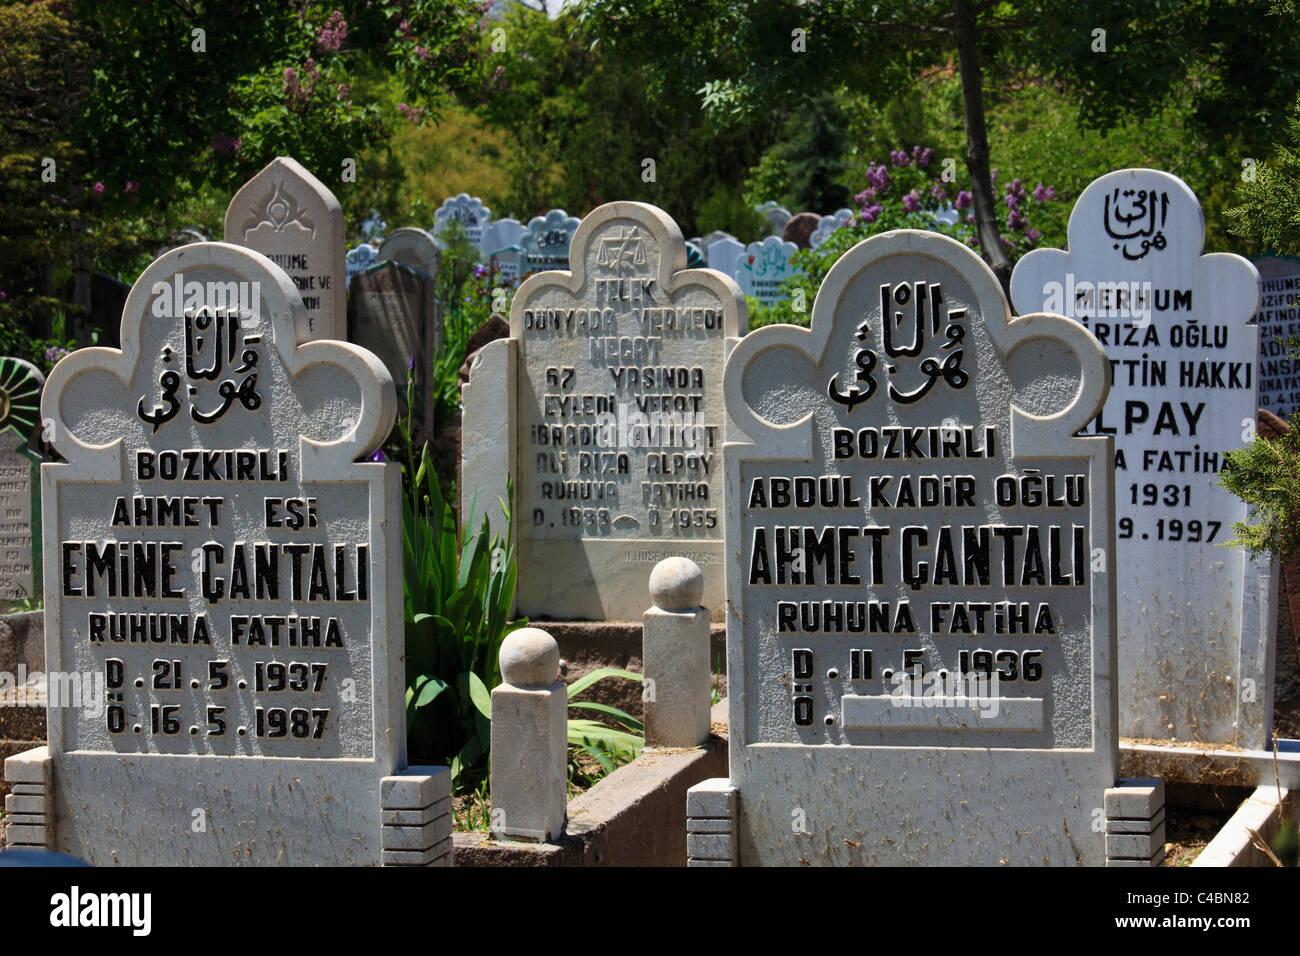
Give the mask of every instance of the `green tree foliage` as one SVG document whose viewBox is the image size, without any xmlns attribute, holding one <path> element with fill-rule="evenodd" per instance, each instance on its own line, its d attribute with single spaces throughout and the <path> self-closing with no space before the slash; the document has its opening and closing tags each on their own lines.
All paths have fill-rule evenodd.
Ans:
<svg viewBox="0 0 1300 956">
<path fill-rule="evenodd" d="M 565 12 L 552 21 L 540 12 L 516 4 L 503 20 L 508 55 L 499 58 L 504 68 L 500 90 L 480 111 L 489 124 L 509 132 L 517 143 L 507 160 L 512 188 L 498 205 L 523 220 L 557 206 L 577 216 L 606 201 L 625 200 L 649 201 L 669 211 L 689 236 L 701 229 L 699 218 L 704 202 L 721 190 L 734 189 L 765 143 L 757 131 L 705 120 L 692 90 L 659 84 L 653 71 L 619 51 L 593 45 L 575 16 Z"/>
<path fill-rule="evenodd" d="M 1300 102 L 1286 124 L 1290 144 L 1280 143 L 1275 147 L 1275 158 L 1269 163 L 1256 166 L 1254 180 L 1241 183 L 1238 193 L 1240 204 L 1228 211 L 1236 234 L 1255 242 L 1262 248 L 1285 254 L 1300 254 Z"/>
<path fill-rule="evenodd" d="M 1187 103 L 1198 133 L 1234 150 L 1261 141 L 1260 131 L 1300 89 L 1300 51 L 1266 0 L 1030 0 L 998 3 L 963 0 L 841 0 L 807 5 L 789 0 L 698 0 L 688 5 L 671 0 L 584 0 L 581 9 L 585 29 L 648 69 L 655 89 L 679 92 L 692 86 L 707 113 L 769 128 L 782 111 L 799 111 L 828 90 L 845 90 L 885 101 L 904 95 L 925 71 L 956 68 L 960 79 L 967 166 L 980 236 L 991 264 L 1004 275 L 1010 263 L 994 243 L 997 212 L 990 182 L 991 159 L 984 101 L 990 90 L 1043 82 L 1068 92 L 1079 104 L 1082 125 L 1106 130 L 1130 115 L 1154 112 L 1171 100 Z"/>
</svg>

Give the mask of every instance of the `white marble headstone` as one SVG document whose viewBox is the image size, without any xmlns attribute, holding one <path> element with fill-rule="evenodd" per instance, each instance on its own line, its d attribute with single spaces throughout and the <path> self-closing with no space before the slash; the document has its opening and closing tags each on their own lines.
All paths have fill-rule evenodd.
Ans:
<svg viewBox="0 0 1300 956">
<path fill-rule="evenodd" d="M 40 540 L 38 481 L 34 480 L 38 457 L 30 450 L 34 434 L 40 431 L 40 398 L 44 377 L 34 365 L 22 359 L 3 356 L 0 360 L 0 601 L 39 598 L 40 592 L 39 555 L 34 553 L 33 542 Z"/>
<path fill-rule="evenodd" d="M 134 285 L 124 310 L 123 350 L 79 349 L 54 367 L 41 404 L 63 463 L 42 466 L 45 541 L 46 659 L 49 672 L 78 676 L 81 696 L 49 710 L 49 749 L 54 765 L 57 848 L 98 865 L 377 864 L 381 861 L 380 779 L 405 766 L 405 740 L 399 468 L 363 460 L 390 432 L 397 407 L 393 382 L 377 357 L 346 341 L 298 341 L 306 310 L 290 277 L 259 253 L 223 242 L 177 248 L 153 263 Z"/>
<path fill-rule="evenodd" d="M 379 260 L 376 247 L 367 242 L 359 245 L 346 254 L 346 280 L 350 289 L 353 277 L 376 264 Z"/>
<path fill-rule="evenodd" d="M 1106 396 L 1105 353 L 1081 327 L 1055 315 L 1012 317 L 1000 284 L 976 253 L 947 237 L 911 230 L 885 233 L 855 245 L 831 267 L 814 302 L 810 329 L 774 324 L 743 337 L 728 359 L 724 387 L 728 414 L 751 443 L 729 442 L 725 448 L 730 784 L 739 790 L 738 855 L 743 865 L 958 865 L 1099 864 L 1105 860 L 1105 838 L 1093 825 L 1118 768 L 1111 695 L 1114 676 L 1111 440 L 1075 437 Z"/>
<path fill-rule="evenodd" d="M 535 217 L 529 222 L 526 231 L 518 241 L 524 253 L 522 266 L 524 273 L 570 268 L 570 244 L 581 220 L 567 214 L 563 209 L 552 209 L 543 216 Z"/>
<path fill-rule="evenodd" d="M 791 212 L 773 200 L 769 200 L 755 207 L 756 211 L 762 214 L 767 221 L 772 235 L 780 237 L 786 224 L 792 216 Z"/>
<path fill-rule="evenodd" d="M 1300 407 L 1300 365 L 1288 352 L 1282 341 L 1300 334 L 1300 258 L 1284 256 L 1268 256 L 1252 260 L 1262 279 L 1261 302 L 1256 321 L 1259 332 L 1259 378 L 1260 406 L 1285 420 Z"/>
<path fill-rule="evenodd" d="M 782 287 L 785 280 L 798 273 L 791 259 L 799 249 L 795 243 L 782 240 L 776 236 L 769 236 L 760 242 L 750 243 L 745 252 L 736 259 L 734 277 L 745 295 L 755 297 L 764 305 L 774 305 L 785 299 L 787 294 Z"/>
<path fill-rule="evenodd" d="M 709 244 L 706 250 L 707 261 L 708 267 L 730 276 L 735 276 L 737 260 L 746 253 L 746 245 L 731 237 L 725 237 L 716 240 Z"/>
<path fill-rule="evenodd" d="M 852 222 L 855 216 L 852 210 L 843 208 L 830 215 L 822 216 L 817 227 L 809 238 L 810 246 L 815 248 L 827 240 L 835 230 Z"/>
<path fill-rule="evenodd" d="M 279 156 L 245 184 L 233 197 L 225 215 L 224 241 L 245 246 L 268 256 L 291 276 L 306 306 L 306 317 L 300 340 L 344 338 L 346 309 L 345 224 L 342 208 L 331 190 L 293 158 Z"/>
<path fill-rule="evenodd" d="M 463 228 L 469 241 L 481 249 L 484 232 L 491 220 L 491 212 L 479 198 L 462 193 L 455 196 L 447 198 L 435 212 L 435 223 L 432 231 L 434 235 L 441 235 L 452 222 L 459 222 Z"/>
<path fill-rule="evenodd" d="M 481 242 L 482 253 L 487 257 L 493 256 L 505 249 L 518 246 L 526 230 L 526 226 L 511 218 L 492 221 L 485 229 Z"/>
<path fill-rule="evenodd" d="M 732 279 L 709 269 L 686 269 L 686 247 L 679 228 L 663 211 L 643 203 L 621 202 L 601 206 L 582 221 L 574 236 L 572 271 L 549 271 L 526 278 L 511 301 L 511 337 L 490 343 L 478 354 L 463 392 L 461 513 L 499 517 L 507 477 L 513 477 L 519 612 L 533 618 L 638 620 L 645 610 L 648 576 L 658 560 L 679 554 L 693 559 L 705 572 L 704 604 L 720 616 L 723 605 L 722 484 L 720 449 L 728 428 L 722 408 L 721 377 L 726 351 L 745 326 L 744 302 Z"/>
<path fill-rule="evenodd" d="M 1087 186 L 1074 206 L 1068 224 L 1069 251 L 1039 248 L 1019 260 L 1010 282 L 1016 308 L 1059 312 L 1088 326 L 1106 350 L 1114 377 L 1109 399 L 1088 431 L 1115 436 L 1118 558 L 1120 730 L 1125 737 L 1257 747 L 1265 746 L 1272 702 L 1272 632 L 1264 618 L 1276 614 L 1276 576 L 1267 564 L 1248 563 L 1242 551 L 1219 546 L 1233 536 L 1232 522 L 1246 520 L 1247 506 L 1217 483 L 1226 452 L 1242 447 L 1253 436 L 1258 406 L 1257 329 L 1249 324 L 1260 300 L 1258 271 L 1245 259 L 1228 253 L 1201 255 L 1206 227 L 1196 195 L 1178 178 L 1157 170 L 1131 169 L 1108 173 Z"/>
<path fill-rule="evenodd" d="M 432 278 L 437 277 L 441 261 L 441 249 L 431 234 L 417 227 L 403 227 L 391 232 L 379 246 L 377 253 L 378 261 L 399 262 Z"/>
</svg>

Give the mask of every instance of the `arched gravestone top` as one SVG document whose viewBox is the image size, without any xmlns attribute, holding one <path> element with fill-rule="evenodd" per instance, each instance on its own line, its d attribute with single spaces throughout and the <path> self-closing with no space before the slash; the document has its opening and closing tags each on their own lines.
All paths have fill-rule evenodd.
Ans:
<svg viewBox="0 0 1300 956">
<path fill-rule="evenodd" d="M 40 458 L 37 443 L 40 432 L 40 398 L 44 377 L 36 367 L 25 360 L 13 357 L 0 357 L 0 601 L 37 597 L 41 592 L 41 567 L 39 548 L 34 552 L 34 542 L 40 542 L 39 489 L 34 470 Z"/>
<path fill-rule="evenodd" d="M 756 211 L 762 214 L 767 221 L 771 230 L 771 234 L 779 238 L 786 224 L 791 217 L 790 211 L 776 202 L 769 200 L 755 207 Z"/>
<path fill-rule="evenodd" d="M 1258 272 L 1245 258 L 1227 253 L 1203 254 L 1204 218 L 1195 194 L 1177 177 L 1154 169 L 1126 169 L 1105 174 L 1083 189 L 1068 222 L 1069 251 L 1038 248 L 1018 261 L 1011 279 L 1011 297 L 1019 308 L 1058 311 L 1090 327 L 1107 350 L 1115 377 L 1107 404 L 1090 431 L 1115 435 L 1119 566 L 1120 729 L 1125 737 L 1266 748 L 1272 697 L 1272 634 L 1267 619 L 1275 613 L 1276 574 L 1267 563 L 1248 562 L 1242 550 L 1220 547 L 1232 537 L 1231 523 L 1247 519 L 1247 505 L 1218 484 L 1225 453 L 1245 445 L 1256 421 L 1258 332 L 1250 323 L 1260 300 Z M 1241 692 L 1253 680 L 1257 694 Z"/>
<path fill-rule="evenodd" d="M 811 212 L 800 212 L 791 217 L 785 224 L 780 235 L 784 241 L 792 242 L 801 249 L 809 248 L 809 238 L 817 227 L 821 217 Z"/>
<path fill-rule="evenodd" d="M 849 224 L 855 219 L 855 215 L 851 209 L 843 208 L 830 215 L 820 217 L 817 225 L 809 238 L 809 246 L 814 248 L 825 242 L 836 229 Z"/>
<path fill-rule="evenodd" d="M 367 242 L 361 244 L 349 251 L 346 256 L 346 274 L 349 287 L 354 276 L 376 264 L 379 260 L 378 253 L 376 247 Z"/>
<path fill-rule="evenodd" d="M 746 439 L 725 448 L 728 660 L 731 785 L 739 789 L 737 837 L 742 864 L 1098 864 L 1105 860 L 1105 838 L 1092 825 L 1118 770 L 1114 717 L 1113 490 L 1110 438 L 1075 438 L 1101 405 L 1109 382 L 1105 353 L 1085 329 L 1059 316 L 1036 314 L 1013 319 L 996 277 L 973 251 L 946 237 L 909 229 L 877 235 L 854 246 L 829 270 L 814 302 L 809 330 L 780 324 L 756 329 L 729 356 L 724 385 L 728 413 Z M 1012 669 L 1016 676 L 975 686 L 954 676 Z M 792 830 L 792 808 L 804 825 Z"/>
<path fill-rule="evenodd" d="M 433 278 L 437 277 L 441 259 L 441 251 L 434 237 L 426 231 L 417 227 L 403 227 L 394 231 L 387 236 L 378 249 L 378 260 L 402 263 Z"/>
<path fill-rule="evenodd" d="M 402 607 L 399 470 L 394 465 L 359 461 L 387 437 L 397 412 L 394 384 L 379 359 L 357 346 L 334 340 L 298 342 L 305 307 L 290 277 L 256 251 L 225 243 L 201 243 L 174 250 L 153 263 L 133 286 L 124 309 L 123 348 L 77 350 L 54 366 L 41 404 L 55 447 L 67 462 L 43 466 L 46 567 L 46 646 L 48 670 L 97 676 L 110 690 L 108 708 L 50 707 L 49 742 L 58 807 L 55 848 L 97 864 L 380 863 L 380 781 L 405 763 Z M 307 664 L 290 689 L 273 694 L 273 661 Z M 205 830 L 192 829 L 194 807 L 207 808 Z M 165 659 L 167 679 L 157 683 L 156 658 Z M 131 628 L 161 643 L 130 641 Z"/>
<path fill-rule="evenodd" d="M 745 295 L 755 297 L 764 305 L 773 305 L 785 298 L 785 293 L 782 288 L 783 281 L 797 273 L 791 259 L 799 249 L 794 243 L 785 241 L 775 236 L 768 236 L 760 242 L 750 243 L 745 252 L 736 258 L 734 275 Z"/>
<path fill-rule="evenodd" d="M 524 280 L 510 303 L 510 339 L 487 343 L 474 363 L 463 395 L 462 512 L 498 516 L 507 476 L 514 476 L 519 612 L 533 618 L 635 620 L 646 610 L 648 574 L 661 557 L 687 555 L 705 570 L 707 606 L 720 615 L 723 604 L 720 446 L 728 431 L 720 389 L 727 350 L 745 327 L 744 303 L 733 280 L 710 269 L 687 269 L 686 246 L 679 228 L 665 212 L 646 203 L 618 202 L 599 207 L 580 222 L 572 240 L 572 270 L 539 272 Z"/>
<path fill-rule="evenodd" d="M 569 268 L 569 255 L 570 244 L 581 220 L 560 209 L 552 209 L 544 215 L 531 219 L 519 242 L 524 254 L 523 271 L 530 272 Z"/>
<path fill-rule="evenodd" d="M 281 156 L 272 161 L 245 184 L 232 199 L 225 214 L 224 240 L 253 249 L 267 256 L 291 276 L 307 308 L 301 340 L 344 338 L 346 317 L 345 222 L 341 206 L 330 189 L 295 159 Z"/>
<path fill-rule="evenodd" d="M 510 247 L 517 247 L 527 228 L 512 217 L 493 221 L 485 228 L 481 244 L 481 248 L 484 255 L 490 257 Z"/>
<path fill-rule="evenodd" d="M 461 223 L 469 240 L 477 247 L 481 247 L 484 232 L 491 220 L 491 212 L 479 198 L 462 193 L 455 196 L 447 198 L 435 212 L 435 223 L 432 231 L 435 236 L 441 235 L 453 221 Z"/>
</svg>

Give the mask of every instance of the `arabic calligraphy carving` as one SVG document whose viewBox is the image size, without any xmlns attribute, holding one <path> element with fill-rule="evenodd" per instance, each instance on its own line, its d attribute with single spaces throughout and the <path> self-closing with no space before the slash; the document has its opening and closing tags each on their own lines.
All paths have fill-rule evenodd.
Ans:
<svg viewBox="0 0 1300 956">
<path fill-rule="evenodd" d="M 1152 249 L 1159 251 L 1166 249 L 1167 241 L 1163 231 L 1166 225 L 1169 197 L 1167 192 L 1154 190 L 1121 189 L 1117 187 L 1104 198 L 1103 227 L 1108 236 L 1116 240 L 1112 248 L 1120 250 L 1125 259 L 1132 261 L 1142 260 Z M 1129 244 L 1134 239 L 1139 244 L 1135 252 Z"/>
<path fill-rule="evenodd" d="M 883 349 L 887 359 L 917 358 L 926 351 L 927 325 L 931 339 L 938 341 L 942 330 L 943 341 L 939 348 L 947 356 L 927 356 L 919 365 L 925 380 L 911 391 L 903 391 L 890 381 L 887 391 L 891 400 L 899 404 L 912 404 L 924 398 L 941 378 L 953 390 L 964 389 L 969 382 L 969 374 L 963 370 L 966 309 L 948 309 L 939 284 L 922 282 L 881 285 L 880 294 Z M 829 398 L 851 410 L 871 398 L 878 388 L 873 373 L 879 360 L 875 351 L 867 345 L 873 332 L 869 318 L 858 326 L 854 338 L 864 345 L 855 352 L 854 361 L 858 369 L 854 384 L 845 389 L 840 388 L 837 374 L 830 378 L 827 388 Z M 911 341 L 901 344 L 895 341 L 910 318 L 912 328 Z M 899 372 L 899 363 L 888 363 L 886 370 L 891 377 Z M 909 315 L 895 307 L 909 307 Z"/>
<path fill-rule="evenodd" d="M 247 237 L 264 226 L 268 226 L 276 233 L 284 232 L 290 225 L 309 232 L 314 239 L 316 226 L 305 214 L 307 210 L 297 202 L 285 188 L 284 181 L 276 181 L 271 190 L 258 206 L 253 207 L 253 216 L 241 226 L 241 232 Z"/>
<path fill-rule="evenodd" d="M 185 310 L 185 374 L 190 383 L 187 388 L 191 419 L 201 424 L 212 424 L 221 419 L 237 400 L 248 411 L 256 411 L 263 401 L 257 390 L 257 369 L 262 336 L 243 334 L 238 309 L 214 309 L 205 307 Z M 155 432 L 179 413 L 182 404 L 177 396 L 181 388 L 182 376 L 176 369 L 168 367 L 159 376 L 160 398 L 151 408 L 146 409 L 147 395 L 140 398 L 137 408 L 138 418 L 152 425 Z M 209 411 L 202 411 L 194 401 L 200 394 L 199 383 L 219 381 L 217 393 L 222 402 Z M 163 364 L 171 367 L 176 354 L 169 344 L 161 352 Z"/>
</svg>

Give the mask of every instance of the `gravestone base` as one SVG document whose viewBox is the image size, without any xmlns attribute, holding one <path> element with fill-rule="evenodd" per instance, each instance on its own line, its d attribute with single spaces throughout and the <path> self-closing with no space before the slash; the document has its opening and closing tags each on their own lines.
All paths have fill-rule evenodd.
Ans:
<svg viewBox="0 0 1300 956">
<path fill-rule="evenodd" d="M 41 746 L 6 758 L 4 762 L 4 777 L 11 791 L 5 796 L 4 843 L 9 848 L 54 850 L 53 805 L 53 763 L 47 747 Z"/>
<path fill-rule="evenodd" d="M 1120 780 L 1118 787 L 1107 789 L 1104 798 L 1106 821 L 1106 866 L 1111 867 L 1159 867 L 1165 858 L 1165 796 L 1164 781 L 1152 778 L 1125 778 Z"/>
<path fill-rule="evenodd" d="M 452 866 L 451 773 L 447 767 L 415 766 L 382 780 L 380 789 L 382 810 L 381 845 L 383 866 Z"/>
<path fill-rule="evenodd" d="M 692 787 L 687 793 L 687 851 L 689 867 L 733 867 L 739 865 L 737 833 L 739 790 L 726 778 L 712 778 Z"/>
</svg>

